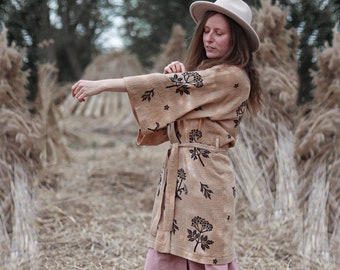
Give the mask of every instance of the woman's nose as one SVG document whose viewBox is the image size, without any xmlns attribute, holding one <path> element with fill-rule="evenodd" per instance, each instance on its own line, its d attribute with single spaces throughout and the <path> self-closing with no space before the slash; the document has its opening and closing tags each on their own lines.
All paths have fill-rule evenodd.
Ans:
<svg viewBox="0 0 340 270">
<path fill-rule="evenodd" d="M 205 41 L 208 42 L 212 42 L 212 33 L 206 33 L 204 39 L 205 37 Z"/>
</svg>

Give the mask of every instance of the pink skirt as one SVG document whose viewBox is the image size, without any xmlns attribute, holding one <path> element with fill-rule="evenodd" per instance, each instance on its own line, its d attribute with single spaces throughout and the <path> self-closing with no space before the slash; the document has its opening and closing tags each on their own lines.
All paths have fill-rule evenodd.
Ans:
<svg viewBox="0 0 340 270">
<path fill-rule="evenodd" d="M 214 265 L 202 264 L 191 261 L 181 257 L 170 254 L 162 253 L 158 252 L 153 249 L 149 249 L 147 256 L 144 270 L 239 270 L 238 264 L 236 260 L 228 264 L 220 265 Z"/>
</svg>

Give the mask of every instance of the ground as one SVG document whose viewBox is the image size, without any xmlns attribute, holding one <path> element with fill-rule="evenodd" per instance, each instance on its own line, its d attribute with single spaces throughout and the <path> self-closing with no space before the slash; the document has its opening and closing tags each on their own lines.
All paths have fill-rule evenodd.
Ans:
<svg viewBox="0 0 340 270">
<path fill-rule="evenodd" d="M 143 269 L 144 262 L 147 249 L 145 243 L 147 236 L 152 211 L 153 199 L 158 181 L 166 144 L 155 147 L 138 147 L 135 142 L 136 132 L 135 124 L 131 123 L 122 127 L 113 127 L 109 122 L 105 123 L 105 119 L 86 119 L 80 117 L 67 120 L 67 130 L 71 130 L 75 137 L 69 137 L 65 140 L 71 157 L 71 161 L 49 166 L 44 169 L 43 175 L 35 188 L 36 194 L 38 222 L 37 227 L 39 255 L 39 269 Z"/>
</svg>

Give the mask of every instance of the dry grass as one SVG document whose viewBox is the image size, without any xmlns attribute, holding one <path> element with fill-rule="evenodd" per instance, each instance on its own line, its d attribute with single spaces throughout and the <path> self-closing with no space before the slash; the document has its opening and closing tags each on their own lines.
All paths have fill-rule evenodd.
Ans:
<svg viewBox="0 0 340 270">
<path fill-rule="evenodd" d="M 0 35 L 0 140 L 0 177 L 1 181 L 0 186 L 0 258 L 1 264 L 15 266 L 31 259 L 36 253 L 36 239 L 34 222 L 35 218 L 35 209 L 32 204 L 33 200 L 32 193 L 32 185 L 35 174 L 41 169 L 40 152 L 41 150 L 39 142 L 42 125 L 39 119 L 29 113 L 29 108 L 25 101 L 26 91 L 24 87 L 27 81 L 27 74 L 20 71 L 22 62 L 23 52 L 19 52 L 14 49 L 14 45 L 7 47 L 6 28 Z"/>
<path fill-rule="evenodd" d="M 159 154 L 144 148 L 136 148 L 132 134 L 126 133 L 117 133 L 112 130 L 101 133 L 92 128 L 98 121 L 91 121 L 85 128 L 86 133 L 81 136 L 85 144 L 77 145 L 73 141 L 72 151 L 74 160 L 72 164 L 64 164 L 51 168 L 46 169 L 41 178 L 45 184 L 35 187 L 38 195 L 37 206 L 39 210 L 37 214 L 37 224 L 40 229 L 38 241 L 40 250 L 38 264 L 43 269 L 142 269 L 146 249 L 144 242 L 146 238 L 152 205 L 153 179 L 158 178 L 156 166 L 159 167 Z M 82 121 L 82 125 L 76 128 L 77 132 L 84 134 L 84 119 L 78 118 Z"/>
<path fill-rule="evenodd" d="M 32 116 L 25 101 L 26 74 L 20 72 L 21 62 L 24 53 L 7 46 L 6 33 L 0 35 L 0 125 L 0 207 L 0 269 L 142 269 L 147 249 L 145 245 L 155 190 L 167 144 L 156 147 L 139 147 L 135 146 L 136 126 L 131 115 L 128 102 L 123 95 L 110 95 L 110 112 L 106 102 L 98 100 L 80 105 L 68 95 L 64 101 L 66 88 L 58 86 L 55 80 L 56 72 L 50 65 L 41 66 L 39 73 L 39 98 L 34 106 L 38 113 Z M 244 118 L 237 146 L 229 152 L 236 174 L 238 186 L 236 248 L 242 269 L 336 269 L 340 268 L 339 205 L 340 198 L 339 119 L 339 49 L 340 43 L 339 34 L 335 29 L 333 46 L 326 45 L 325 50 L 316 54 L 321 71 L 313 74 L 315 86 L 315 103 L 299 109 L 295 102 L 298 89 L 296 52 L 297 36 L 294 30 L 284 31 L 286 12 L 265 0 L 261 11 L 256 14 L 256 26 L 262 42 L 262 48 L 257 60 L 264 92 L 264 110 L 256 119 Z M 138 63 L 126 54 L 114 53 L 96 58 L 85 72 L 84 78 L 95 79 L 136 74 L 142 72 Z M 182 51 L 182 32 L 177 29 L 159 59 L 172 61 L 172 53 L 177 54 Z M 177 50 L 170 51 L 172 44 L 179 44 Z"/>
</svg>

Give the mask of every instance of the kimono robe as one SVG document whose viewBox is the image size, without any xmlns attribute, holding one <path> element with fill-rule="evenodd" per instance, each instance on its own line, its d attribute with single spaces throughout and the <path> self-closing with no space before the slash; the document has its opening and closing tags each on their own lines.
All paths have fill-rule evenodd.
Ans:
<svg viewBox="0 0 340 270">
<path fill-rule="evenodd" d="M 238 127 L 245 109 L 250 90 L 250 82 L 245 71 L 235 66 L 221 65 L 204 70 L 170 74 L 153 74 L 129 77 L 124 78 L 133 112 L 139 126 L 137 145 L 157 145 L 169 140 L 170 145 L 159 181 L 154 204 L 150 233 L 149 247 L 163 253 L 168 253 L 188 259 L 203 264 L 226 264 L 232 262 L 235 258 L 233 243 L 235 208 L 235 179 L 227 153 L 227 149 L 234 146 Z"/>
</svg>

